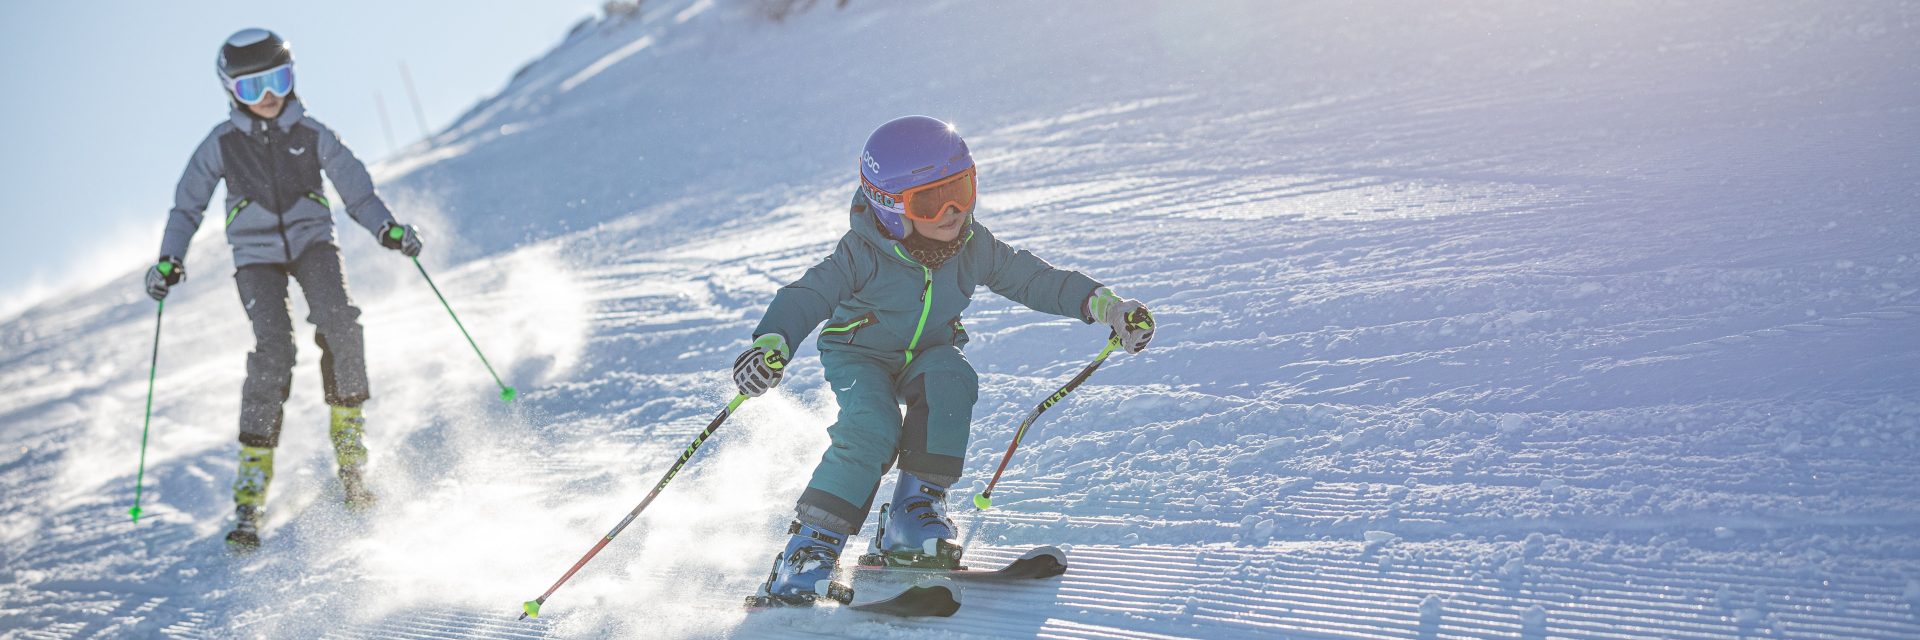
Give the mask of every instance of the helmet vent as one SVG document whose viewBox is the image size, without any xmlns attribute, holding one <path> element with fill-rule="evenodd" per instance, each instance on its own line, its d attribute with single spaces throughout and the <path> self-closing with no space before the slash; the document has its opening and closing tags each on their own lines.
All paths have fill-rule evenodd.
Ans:
<svg viewBox="0 0 1920 640">
<path fill-rule="evenodd" d="M 928 165 L 914 170 L 911 173 L 916 175 L 930 171 L 936 168 L 932 165 Z"/>
</svg>

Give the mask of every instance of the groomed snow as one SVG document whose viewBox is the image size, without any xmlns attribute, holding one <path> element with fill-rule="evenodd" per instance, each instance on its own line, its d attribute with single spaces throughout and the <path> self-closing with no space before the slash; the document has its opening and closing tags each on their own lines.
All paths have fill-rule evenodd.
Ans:
<svg viewBox="0 0 1920 640">
<path fill-rule="evenodd" d="M 351 287 L 365 315 L 375 398 L 367 407 L 378 511 L 353 517 L 338 508 L 313 347 L 301 351 L 262 554 L 226 557 L 238 391 L 250 342 L 218 230 L 198 234 L 191 279 L 168 300 L 141 523 L 129 524 L 154 315 L 138 276 L 36 307 L 0 327 L 0 637 L 553 637 L 1204 638 L 1249 637 L 1920 638 L 1920 170 L 1920 7 L 1910 3 L 1450 3 L 850 2 L 767 22 L 742 3 L 654 0 L 641 20 L 588 23 L 441 134 L 374 169 L 398 217 L 427 226 L 425 265 L 521 401 L 510 408 L 415 271 L 340 220 Z M 982 220 L 1002 238 L 1152 304 L 1162 327 L 1147 353 L 1116 357 L 1033 427 L 985 514 L 953 501 L 974 564 L 1005 562 L 1037 543 L 1067 547 L 1073 568 L 1059 580 L 1016 586 L 968 585 L 952 619 L 893 620 L 808 610 L 744 614 L 737 604 L 764 576 L 835 410 L 810 342 L 777 392 L 744 404 L 651 508 L 527 622 L 513 619 L 643 496 L 731 394 L 726 370 L 775 290 L 827 253 L 842 231 L 859 143 L 877 123 L 911 112 L 955 121 L 981 162 Z M 982 290 L 966 320 L 982 384 L 964 489 L 982 486 L 1025 412 L 1099 351 L 1105 330 L 1031 312 Z"/>
</svg>

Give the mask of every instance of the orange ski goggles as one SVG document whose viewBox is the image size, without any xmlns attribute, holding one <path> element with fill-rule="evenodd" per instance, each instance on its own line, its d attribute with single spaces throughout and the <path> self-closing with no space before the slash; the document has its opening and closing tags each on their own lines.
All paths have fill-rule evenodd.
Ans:
<svg viewBox="0 0 1920 640">
<path fill-rule="evenodd" d="M 883 190 L 862 176 L 862 181 L 867 190 L 874 205 L 886 209 L 894 210 L 908 218 L 924 222 L 934 222 L 950 207 L 962 214 L 971 211 L 975 204 L 977 192 L 974 167 L 969 167 L 951 176 L 906 189 L 897 194 Z"/>
</svg>

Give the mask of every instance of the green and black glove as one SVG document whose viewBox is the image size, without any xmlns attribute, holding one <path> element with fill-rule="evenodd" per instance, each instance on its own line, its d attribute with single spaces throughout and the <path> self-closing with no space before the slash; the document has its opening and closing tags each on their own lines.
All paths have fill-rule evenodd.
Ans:
<svg viewBox="0 0 1920 640">
<path fill-rule="evenodd" d="M 773 332 L 756 338 L 752 346 L 737 358 L 733 368 L 733 376 L 740 393 L 756 398 L 778 385 L 783 375 L 790 353 L 783 337 Z"/>
<path fill-rule="evenodd" d="M 1107 287 L 1100 287 L 1086 300 L 1085 307 L 1091 320 L 1108 324 L 1120 339 L 1122 347 L 1130 354 L 1139 352 L 1145 348 L 1153 336 L 1155 327 L 1153 317 L 1144 304 L 1136 300 L 1122 298 Z"/>
<path fill-rule="evenodd" d="M 399 251 L 407 257 L 417 257 L 421 251 L 422 245 L 420 234 L 413 225 L 403 225 L 389 220 L 378 232 L 379 241 L 382 246 L 390 249 Z"/>
<path fill-rule="evenodd" d="M 146 274 L 145 282 L 147 294 L 157 301 L 163 300 L 168 295 L 170 287 L 186 279 L 186 273 L 183 263 L 170 256 L 161 256 L 155 265 Z"/>
</svg>

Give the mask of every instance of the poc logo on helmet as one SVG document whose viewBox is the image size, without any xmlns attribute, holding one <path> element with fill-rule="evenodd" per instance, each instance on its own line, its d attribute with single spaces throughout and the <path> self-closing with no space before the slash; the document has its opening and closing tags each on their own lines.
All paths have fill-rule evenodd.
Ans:
<svg viewBox="0 0 1920 640">
<path fill-rule="evenodd" d="M 873 157 L 870 151 L 862 153 L 861 161 L 868 171 L 873 172 L 877 174 L 881 169 L 880 165 Z"/>
</svg>

